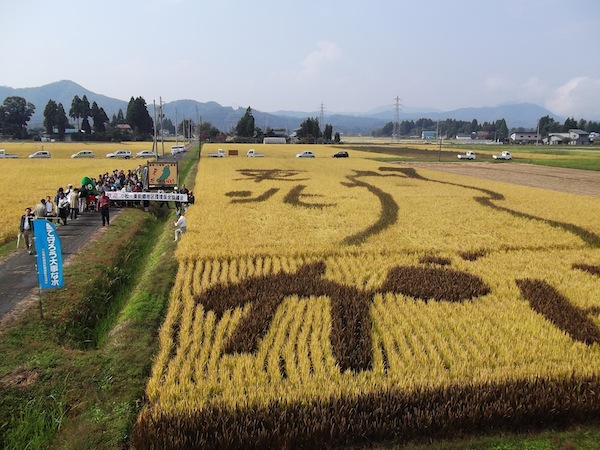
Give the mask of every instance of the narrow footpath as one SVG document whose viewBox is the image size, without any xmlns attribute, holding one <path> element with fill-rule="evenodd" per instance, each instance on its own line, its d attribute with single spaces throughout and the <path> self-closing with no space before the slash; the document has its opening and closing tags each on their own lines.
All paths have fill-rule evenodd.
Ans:
<svg viewBox="0 0 600 450">
<path fill-rule="evenodd" d="M 37 293 L 38 281 L 36 266 L 36 256 L 28 254 L 22 239 L 17 252 L 0 261 L 0 325 L 3 320 L 15 307 L 21 301 Z M 89 241 L 93 234 L 98 232 L 102 227 L 100 212 L 88 211 L 80 215 L 77 220 L 68 220 L 67 226 L 57 225 L 57 230 L 61 243 L 63 259 L 63 263 L 67 264 L 70 257 Z M 111 220 L 116 216 L 119 210 L 111 207 Z"/>
</svg>

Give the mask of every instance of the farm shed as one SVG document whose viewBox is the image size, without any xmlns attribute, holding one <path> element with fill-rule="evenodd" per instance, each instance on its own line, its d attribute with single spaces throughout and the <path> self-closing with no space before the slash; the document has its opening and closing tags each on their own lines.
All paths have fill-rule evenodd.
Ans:
<svg viewBox="0 0 600 450">
<path fill-rule="evenodd" d="M 510 135 L 510 140 L 512 143 L 525 144 L 530 143 L 534 143 L 539 141 L 540 135 L 536 132 L 515 132 Z"/>
<path fill-rule="evenodd" d="M 287 142 L 285 137 L 267 137 L 263 138 L 263 144 L 286 144 Z"/>
<path fill-rule="evenodd" d="M 456 138 L 458 140 L 470 140 L 474 137 L 469 133 L 457 133 Z"/>
<path fill-rule="evenodd" d="M 563 144 L 569 141 L 570 136 L 569 133 L 549 133 L 547 138 L 543 138 L 543 143 L 549 145 L 558 145 Z"/>
</svg>

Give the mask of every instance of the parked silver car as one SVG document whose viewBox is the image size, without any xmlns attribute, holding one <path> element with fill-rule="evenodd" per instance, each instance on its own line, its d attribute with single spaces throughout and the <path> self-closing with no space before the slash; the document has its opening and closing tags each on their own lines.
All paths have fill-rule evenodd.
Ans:
<svg viewBox="0 0 600 450">
<path fill-rule="evenodd" d="M 50 158 L 51 156 L 50 152 L 41 150 L 42 151 L 37 151 L 30 155 L 29 154 L 29 158 Z"/>
<path fill-rule="evenodd" d="M 94 158 L 95 156 L 94 152 L 90 150 L 82 150 L 72 155 L 71 154 L 71 158 Z"/>
<path fill-rule="evenodd" d="M 312 151 L 306 150 L 296 154 L 296 158 L 314 158 L 315 156 L 315 155 Z"/>
<path fill-rule="evenodd" d="M 157 153 L 156 153 L 151 150 L 144 150 L 136 153 L 136 158 L 156 158 L 158 157 Z"/>
<path fill-rule="evenodd" d="M 114 152 L 110 153 L 105 156 L 108 158 L 121 158 L 128 159 L 132 157 L 131 151 L 127 150 L 117 150 Z"/>
</svg>

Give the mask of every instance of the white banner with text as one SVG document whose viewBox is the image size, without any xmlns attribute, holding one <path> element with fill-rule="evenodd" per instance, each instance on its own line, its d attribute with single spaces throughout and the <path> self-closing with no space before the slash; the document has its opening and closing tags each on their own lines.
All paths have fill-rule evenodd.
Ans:
<svg viewBox="0 0 600 450">
<path fill-rule="evenodd" d="M 145 200 L 150 201 L 171 201 L 187 203 L 188 201 L 188 195 L 186 194 L 169 193 L 147 192 L 135 192 L 113 191 L 107 191 L 106 194 L 111 200 L 124 201 L 141 201 Z"/>
</svg>

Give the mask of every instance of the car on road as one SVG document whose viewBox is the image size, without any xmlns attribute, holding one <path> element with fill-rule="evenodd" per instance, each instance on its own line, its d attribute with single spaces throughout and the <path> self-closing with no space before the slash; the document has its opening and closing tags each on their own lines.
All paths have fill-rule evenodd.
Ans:
<svg viewBox="0 0 600 450">
<path fill-rule="evenodd" d="M 185 146 L 181 145 L 174 145 L 176 146 L 171 146 L 171 154 L 173 155 L 185 152 L 186 150 Z"/>
<path fill-rule="evenodd" d="M 463 159 L 474 160 L 476 159 L 476 154 L 472 151 L 468 151 L 464 154 L 461 154 L 457 155 L 459 159 Z"/>
<path fill-rule="evenodd" d="M 254 149 L 249 149 L 246 154 L 247 157 L 264 157 L 264 154 L 256 152 Z"/>
<path fill-rule="evenodd" d="M 220 148 L 216 151 L 218 152 L 211 152 L 207 154 L 208 157 L 223 158 L 227 156 L 227 154 L 224 149 L 220 149 Z"/>
<path fill-rule="evenodd" d="M 157 153 L 156 153 L 151 150 L 144 150 L 136 153 L 136 158 L 156 158 L 158 157 Z"/>
<path fill-rule="evenodd" d="M 346 151 L 339 151 L 332 155 L 332 157 L 337 158 L 348 158 L 349 156 L 348 152 Z"/>
<path fill-rule="evenodd" d="M 14 158 L 18 158 L 18 155 L 16 154 L 12 154 L 6 153 L 6 150 L 4 149 L 0 149 L 0 158 L 5 159 Z"/>
<path fill-rule="evenodd" d="M 94 152 L 90 150 L 82 150 L 72 155 L 71 154 L 71 158 L 94 158 L 95 156 Z"/>
<path fill-rule="evenodd" d="M 105 156 L 108 158 L 119 158 L 128 159 L 132 157 L 131 151 L 127 150 L 116 150 L 115 152 L 109 153 Z"/>
<path fill-rule="evenodd" d="M 30 155 L 29 154 L 29 158 L 50 158 L 51 156 L 49 151 L 45 151 L 41 150 L 43 151 L 37 151 Z"/>
<path fill-rule="evenodd" d="M 312 151 L 306 150 L 295 155 L 296 158 L 314 158 L 315 156 L 315 155 Z"/>
<path fill-rule="evenodd" d="M 499 155 L 493 155 L 493 159 L 500 160 L 512 160 L 512 156 L 510 152 L 506 151 L 501 151 L 503 152 Z"/>
</svg>

